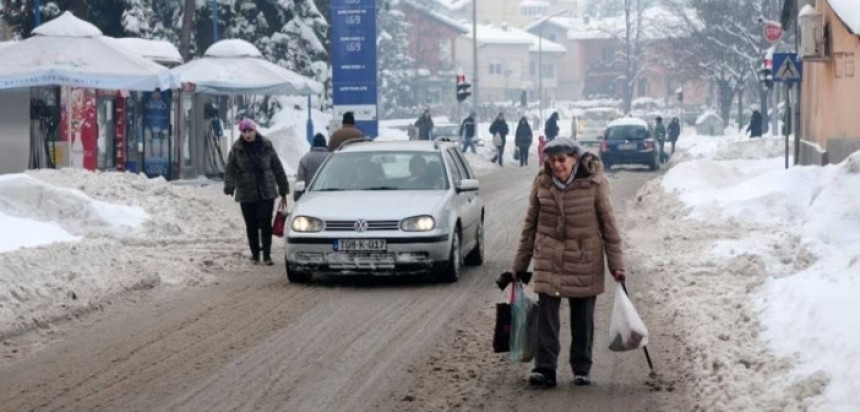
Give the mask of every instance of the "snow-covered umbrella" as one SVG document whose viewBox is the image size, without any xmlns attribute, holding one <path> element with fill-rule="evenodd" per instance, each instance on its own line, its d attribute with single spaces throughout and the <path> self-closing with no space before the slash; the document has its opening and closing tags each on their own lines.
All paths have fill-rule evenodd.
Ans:
<svg viewBox="0 0 860 412">
<path fill-rule="evenodd" d="M 34 29 L 34 36 L 0 49 L 0 89 L 61 85 L 105 89 L 130 90 L 144 91 L 179 87 L 179 82 L 165 67 L 143 58 L 124 48 L 106 36 L 95 26 L 76 17 L 68 11 L 60 16 Z"/>
<path fill-rule="evenodd" d="M 170 71 L 180 77 L 183 83 L 193 83 L 197 92 L 227 95 L 292 95 L 319 94 L 323 92 L 323 87 L 320 83 L 263 59 L 259 50 L 248 42 L 238 39 L 227 39 L 215 43 L 206 50 L 204 57 L 196 59 L 183 65 L 174 68 Z"/>
</svg>

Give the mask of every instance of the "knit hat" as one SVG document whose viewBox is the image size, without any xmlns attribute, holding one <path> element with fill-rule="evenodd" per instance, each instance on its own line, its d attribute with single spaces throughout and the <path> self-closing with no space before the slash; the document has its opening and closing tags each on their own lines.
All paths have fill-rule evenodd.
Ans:
<svg viewBox="0 0 860 412">
<path fill-rule="evenodd" d="M 251 130 L 258 131 L 258 125 L 251 119 L 247 118 L 240 121 L 238 127 L 240 131 Z"/>
<path fill-rule="evenodd" d="M 312 147 L 325 147 L 327 146 L 326 139 L 324 135 L 320 133 L 318 133 L 313 137 Z"/>
<path fill-rule="evenodd" d="M 350 111 L 351 112 L 345 112 L 343 116 L 342 123 L 344 124 L 355 125 L 355 120 L 354 113 Z"/>
<path fill-rule="evenodd" d="M 543 150 L 543 153 L 548 156 L 567 154 L 572 154 L 578 156 L 584 152 L 582 147 L 574 141 L 568 138 L 560 137 L 553 140 L 546 145 Z"/>
</svg>

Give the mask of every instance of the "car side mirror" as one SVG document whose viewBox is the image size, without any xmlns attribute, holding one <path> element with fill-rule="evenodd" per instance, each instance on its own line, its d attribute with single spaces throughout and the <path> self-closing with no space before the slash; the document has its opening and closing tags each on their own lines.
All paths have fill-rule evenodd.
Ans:
<svg viewBox="0 0 860 412">
<path fill-rule="evenodd" d="M 462 179 L 457 185 L 457 191 L 460 192 L 471 191 L 475 191 L 479 190 L 480 184 L 477 179 Z"/>
<path fill-rule="evenodd" d="M 295 192 L 298 193 L 303 193 L 306 189 L 306 182 L 304 181 L 297 181 L 295 184 Z"/>
</svg>

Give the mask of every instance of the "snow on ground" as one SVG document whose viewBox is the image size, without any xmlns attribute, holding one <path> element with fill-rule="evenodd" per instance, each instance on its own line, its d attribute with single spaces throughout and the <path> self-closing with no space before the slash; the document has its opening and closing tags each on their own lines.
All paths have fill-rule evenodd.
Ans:
<svg viewBox="0 0 860 412">
<path fill-rule="evenodd" d="M 71 169 L 34 171 L 22 174 L 0 176 L 0 224 L 4 233 L 0 242 L 0 336 L 36 327 L 47 327 L 52 320 L 72 316 L 76 313 L 100 307 L 134 290 L 147 289 L 160 285 L 188 286 L 206 283 L 211 279 L 207 273 L 244 267 L 244 228 L 238 208 L 232 198 L 222 194 L 219 185 L 184 184 L 180 185 L 132 174 L 114 173 L 94 173 Z"/>
<path fill-rule="evenodd" d="M 649 304 L 668 306 L 679 329 L 686 331 L 684 358 L 691 368 L 688 379 L 701 409 L 850 411 L 857 408 L 860 389 L 860 324 L 852 315 L 860 311 L 860 214 L 860 152 L 839 165 L 783 168 L 784 139 L 776 138 L 752 140 L 735 136 L 715 138 L 682 135 L 681 151 L 670 161 L 673 166 L 662 179 L 644 187 L 628 221 L 639 222 L 629 237 L 635 251 L 647 260 L 646 270 L 667 278 L 667 287 L 648 295 Z"/>
</svg>

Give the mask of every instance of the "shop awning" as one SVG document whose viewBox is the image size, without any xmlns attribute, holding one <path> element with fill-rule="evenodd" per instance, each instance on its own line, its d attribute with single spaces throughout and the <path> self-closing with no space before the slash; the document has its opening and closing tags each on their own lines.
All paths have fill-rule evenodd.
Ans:
<svg viewBox="0 0 860 412">
<path fill-rule="evenodd" d="M 324 90 L 320 83 L 263 59 L 259 49 L 244 40 L 234 39 L 218 41 L 208 49 L 203 57 L 192 61 L 171 70 L 184 83 L 193 83 L 197 92 L 225 95 L 257 94 L 280 95 L 321 94 Z"/>
<path fill-rule="evenodd" d="M 142 91 L 177 88 L 181 85 L 176 77 L 165 67 L 143 58 L 119 45 L 114 41 L 104 36 L 100 30 L 89 23 L 77 18 L 68 11 L 60 16 L 34 29 L 34 36 L 6 47 L 0 48 L 0 89 L 61 85 L 105 89 L 134 90 Z"/>
</svg>

